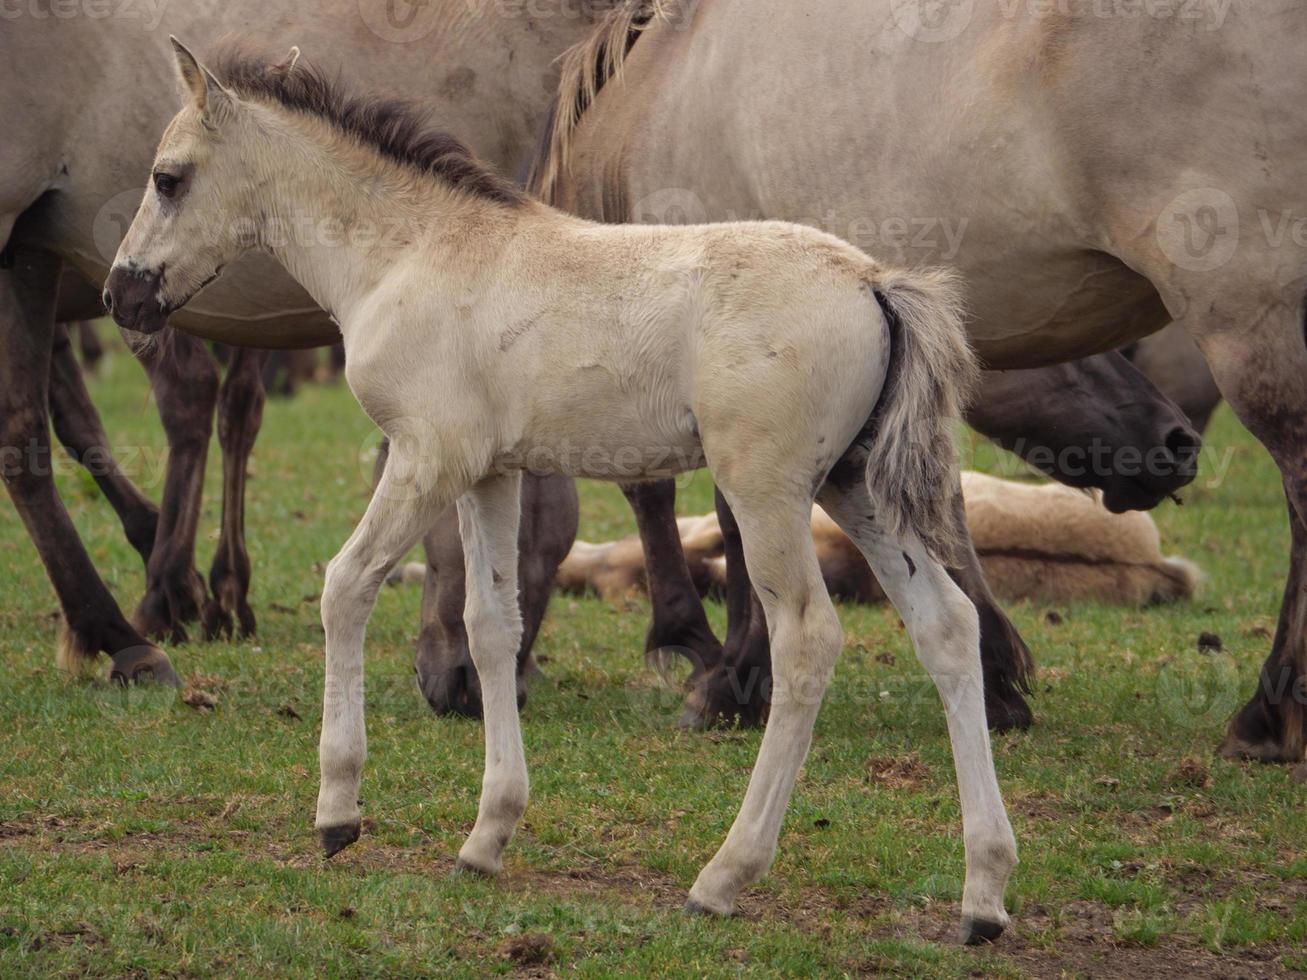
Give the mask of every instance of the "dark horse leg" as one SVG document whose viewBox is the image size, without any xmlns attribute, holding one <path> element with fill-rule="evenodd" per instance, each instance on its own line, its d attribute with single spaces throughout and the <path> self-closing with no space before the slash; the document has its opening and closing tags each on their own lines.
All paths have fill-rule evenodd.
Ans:
<svg viewBox="0 0 1307 980">
<path fill-rule="evenodd" d="M 693 669 L 688 683 L 694 685 L 722 659 L 722 647 L 710 626 L 681 546 L 675 515 L 675 484 L 670 479 L 622 485 L 622 490 L 634 512 L 644 553 L 652 617 L 645 644 L 646 656 L 661 650 L 670 650 L 687 657 Z"/>
<path fill-rule="evenodd" d="M 84 673 L 101 650 L 113 659 L 111 676 L 123 682 L 151 678 L 174 685 L 179 681 L 166 655 L 129 625 L 93 565 L 56 490 L 52 472 L 48 409 L 50 371 L 55 332 L 55 300 L 60 270 L 60 260 L 46 253 L 11 245 L 0 264 L 0 462 L 5 486 L 39 553 L 59 599 L 66 625 L 59 652 L 60 665 L 76 673 Z"/>
<path fill-rule="evenodd" d="M 218 624 L 209 614 L 206 584 L 193 565 L 208 447 L 218 391 L 217 367 L 201 340 L 171 329 L 138 357 L 147 369 L 168 442 L 169 451 L 156 544 L 147 566 L 147 589 L 133 617 L 136 626 L 148 636 L 171 638 L 173 642 L 186 641 L 185 624 L 203 616 L 205 636 L 216 635 Z"/>
<path fill-rule="evenodd" d="M 83 365 L 86 371 L 94 375 L 103 359 L 105 351 L 93 321 L 80 321 L 75 324 L 78 340 L 78 345 Z"/>
<path fill-rule="evenodd" d="M 428 559 L 422 606 L 422 629 L 418 640 L 415 667 L 420 689 L 435 712 L 480 717 L 482 709 L 479 682 L 470 654 L 463 618 L 465 595 L 465 568 L 456 507 L 447 508 L 423 541 Z M 534 665 L 530 655 L 552 592 L 557 569 L 572 546 L 577 529 L 578 505 L 574 479 L 558 475 L 540 476 L 525 474 L 522 483 L 519 540 L 519 606 L 523 621 L 523 632 L 518 655 L 518 707 L 525 705 L 527 694 L 526 682 Z"/>
<path fill-rule="evenodd" d="M 1230 293 L 1192 304 L 1195 314 L 1184 323 L 1198 341 L 1222 393 L 1241 420 L 1268 450 L 1280 469 L 1289 512 L 1291 560 L 1276 633 L 1253 696 L 1231 721 L 1221 750 L 1224 755 L 1248 757 L 1269 762 L 1302 763 L 1307 745 L 1307 346 L 1304 342 L 1302 300 L 1299 282 L 1293 295 L 1275 301 L 1279 285 L 1267 284 L 1246 308 L 1240 308 L 1240 296 Z"/>
<path fill-rule="evenodd" d="M 221 533 L 209 577 L 210 593 L 205 619 L 228 637 L 232 636 L 234 616 L 237 633 L 242 639 L 254 635 L 258 623 L 248 603 L 251 567 L 245 541 L 245 494 L 249 460 L 261 426 L 266 395 L 263 373 L 269 352 L 236 347 L 228 361 L 226 373 L 219 395 L 218 430 L 223 462 L 223 503 Z"/>
<path fill-rule="evenodd" d="M 765 721 L 771 681 L 771 667 L 768 635 L 759 602 L 748 579 L 738 527 L 719 491 L 716 505 L 723 537 L 727 567 L 728 634 L 721 663 L 690 693 L 680 724 L 698 728 L 723 722 L 754 726 Z M 984 675 L 987 718 L 991 728 L 999 731 L 1030 726 L 1034 718 L 1022 694 L 1029 693 L 1029 678 L 1034 662 L 1026 645 L 990 591 L 967 534 L 967 552 L 961 565 L 949 573 L 978 608 L 981 627 L 981 653 Z M 954 519 L 966 526 L 961 494 L 959 489 L 954 494 Z"/>
<path fill-rule="evenodd" d="M 50 371 L 49 401 L 55 432 L 60 442 L 90 473 L 119 517 L 128 540 L 147 563 L 153 550 L 158 520 L 158 510 L 122 472 L 113 457 L 100 417 L 91 400 L 84 381 L 83 370 L 74 354 L 72 340 L 66 327 L 61 324 L 56 326 Z"/>
</svg>

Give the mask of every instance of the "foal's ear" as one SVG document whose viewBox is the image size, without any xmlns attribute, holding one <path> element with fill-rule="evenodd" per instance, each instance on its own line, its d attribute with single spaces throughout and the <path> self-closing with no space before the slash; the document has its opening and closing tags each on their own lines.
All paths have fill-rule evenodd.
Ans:
<svg viewBox="0 0 1307 980">
<path fill-rule="evenodd" d="M 300 56 L 300 49 L 296 46 L 292 46 L 284 59 L 279 63 L 273 66 L 271 70 L 274 74 L 281 75 L 288 74 L 295 66 Z"/>
<path fill-rule="evenodd" d="M 232 104 L 232 96 L 218 81 L 175 36 L 169 36 L 176 57 L 181 83 L 206 122 L 216 121 Z"/>
</svg>

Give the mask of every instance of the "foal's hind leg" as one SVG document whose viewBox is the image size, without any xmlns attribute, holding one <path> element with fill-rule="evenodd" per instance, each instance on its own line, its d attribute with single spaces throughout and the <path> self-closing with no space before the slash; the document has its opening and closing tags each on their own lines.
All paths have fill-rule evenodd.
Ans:
<svg viewBox="0 0 1307 980">
<path fill-rule="evenodd" d="M 223 504 L 221 533 L 209 577 L 211 595 L 205 620 L 228 636 L 232 634 L 234 614 L 240 638 L 252 637 L 257 627 L 256 618 L 248 602 L 251 568 L 245 540 L 245 500 L 248 465 L 261 425 L 266 396 L 261 372 L 269 352 L 243 348 L 234 349 L 219 396 L 218 431 L 223 457 Z"/>
<path fill-rule="evenodd" d="M 746 559 L 770 628 L 773 671 L 772 704 L 760 751 L 741 809 L 724 843 L 696 880 L 689 897 L 689 909 L 729 915 L 741 890 L 764 875 L 774 856 L 779 830 L 796 778 L 809 747 L 813 725 L 842 644 L 842 629 L 822 579 L 810 530 L 811 500 L 795 494 L 786 479 L 773 479 L 759 466 L 750 476 L 738 472 L 729 481 L 718 474 L 722 491 L 730 502 L 741 529 Z"/>
<path fill-rule="evenodd" d="M 429 472 L 414 469 L 392 445 L 388 463 L 362 521 L 327 569 L 322 598 L 322 614 L 326 644 L 326 671 L 320 753 L 321 782 L 315 823 L 327 858 L 357 840 L 360 828 L 358 790 L 366 754 L 363 693 L 363 647 L 366 624 L 386 574 L 421 536 L 438 514 L 463 488 L 444 478 L 432 483 Z M 415 475 L 422 484 L 409 482 Z"/>
<path fill-rule="evenodd" d="M 879 530 L 873 516 L 874 506 L 859 475 L 841 484 L 828 483 L 818 497 L 824 508 L 858 546 L 905 623 L 920 660 L 927 667 L 944 703 L 961 798 L 967 871 L 962 904 L 963 940 L 970 943 L 997 938 L 1009 920 L 1003 905 L 1004 886 L 1016 862 L 1016 847 L 995 774 L 986 722 L 978 619 L 974 606 L 912 534 L 893 537 Z"/>
<path fill-rule="evenodd" d="M 520 474 L 489 476 L 469 490 L 458 502 L 459 527 L 464 549 L 466 573 L 464 619 L 471 655 L 479 678 L 485 731 L 485 770 L 477 820 L 459 855 L 458 866 L 495 875 L 502 867 L 502 853 L 527 807 L 528 779 L 519 721 L 516 676 L 522 625 L 517 596 L 518 534 L 520 507 Z"/>
</svg>

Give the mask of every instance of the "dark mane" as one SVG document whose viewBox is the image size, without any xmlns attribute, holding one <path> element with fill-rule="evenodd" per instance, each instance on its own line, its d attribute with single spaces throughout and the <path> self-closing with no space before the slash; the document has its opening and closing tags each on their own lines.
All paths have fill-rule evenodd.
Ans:
<svg viewBox="0 0 1307 980">
<path fill-rule="evenodd" d="M 489 169 L 457 138 L 429 127 L 429 111 L 416 103 L 383 97 L 353 95 L 347 91 L 338 77 L 298 60 L 292 64 L 274 64 L 234 42 L 225 42 L 216 50 L 212 63 L 214 75 L 239 96 L 270 101 L 285 108 L 320 118 L 392 161 L 434 177 L 471 194 L 511 206 L 523 204 L 528 198 L 516 185 Z"/>
</svg>

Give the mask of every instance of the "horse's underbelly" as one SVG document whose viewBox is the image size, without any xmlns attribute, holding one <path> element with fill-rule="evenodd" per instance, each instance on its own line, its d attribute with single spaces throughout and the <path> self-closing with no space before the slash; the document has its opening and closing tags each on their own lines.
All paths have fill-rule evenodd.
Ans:
<svg viewBox="0 0 1307 980">
<path fill-rule="evenodd" d="M 1114 349 L 1164 327 L 1170 318 L 1151 284 L 1110 256 L 1088 251 L 1079 256 L 1053 257 L 1028 264 L 1014 264 L 999 274 L 986 270 L 962 269 L 968 284 L 968 329 L 973 345 L 988 367 L 999 369 L 1031 368 L 1072 360 Z"/>
</svg>

